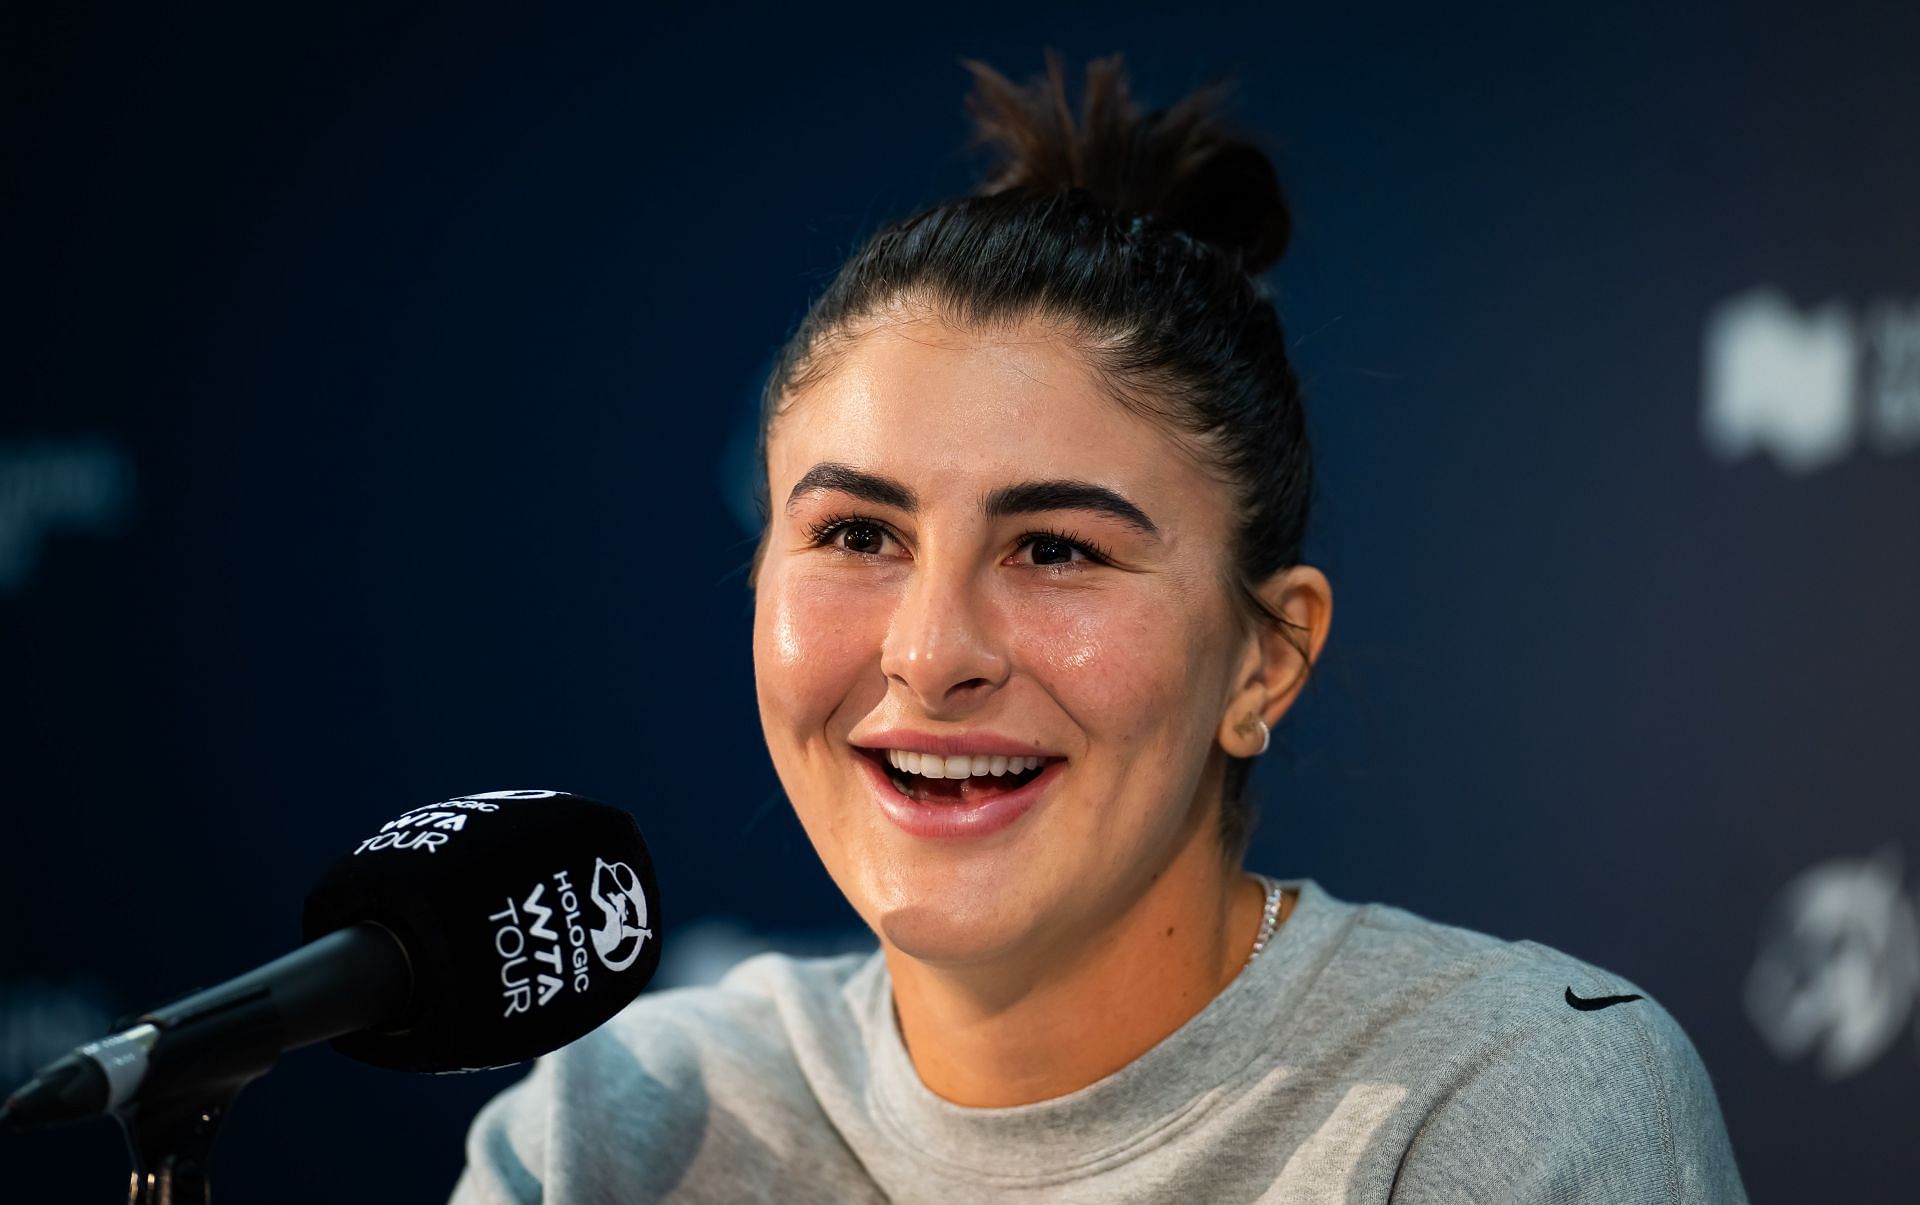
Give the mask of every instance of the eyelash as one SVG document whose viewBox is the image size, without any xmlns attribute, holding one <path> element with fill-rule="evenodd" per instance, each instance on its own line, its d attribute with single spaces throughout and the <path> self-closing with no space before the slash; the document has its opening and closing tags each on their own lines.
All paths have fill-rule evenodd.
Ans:
<svg viewBox="0 0 1920 1205">
<path fill-rule="evenodd" d="M 826 545 L 843 530 L 851 526 L 863 524 L 880 530 L 898 540 L 898 534 L 885 524 L 865 516 L 849 514 L 831 516 L 806 526 L 812 547 Z M 1106 549 L 1094 542 L 1067 532 L 1044 529 L 1023 533 L 1017 547 L 1023 549 L 1033 542 L 1044 540 L 1055 540 L 1076 549 L 1098 564 L 1110 564 L 1110 557 Z M 1036 565 L 1036 568 L 1056 570 L 1070 568 L 1070 564 Z M 850 555 L 861 556 L 876 555 L 847 549 L 837 549 Z"/>
</svg>

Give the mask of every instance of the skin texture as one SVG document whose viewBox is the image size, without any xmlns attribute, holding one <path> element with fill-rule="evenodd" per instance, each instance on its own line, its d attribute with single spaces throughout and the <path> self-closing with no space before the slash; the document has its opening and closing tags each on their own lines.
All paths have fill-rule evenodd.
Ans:
<svg viewBox="0 0 1920 1205">
<path fill-rule="evenodd" d="M 964 330 L 923 309 L 865 330 L 826 376 L 786 401 L 768 436 L 771 521 L 756 581 L 754 652 L 759 711 L 776 771 L 827 871 L 883 943 L 903 1038 L 927 1087 L 959 1105 L 1006 1106 L 1061 1096 L 1117 1071 L 1196 1014 L 1242 967 L 1260 922 L 1259 885 L 1223 859 L 1216 831 L 1224 756 L 1258 749 L 1248 714 L 1277 725 L 1304 680 L 1302 657 L 1272 626 L 1249 624 L 1234 611 L 1225 583 L 1230 494 L 1173 435 L 1113 403 L 1058 329 L 1037 319 L 997 334 Z M 852 743 L 897 726 L 940 735 L 991 731 L 1068 761 L 1048 794 L 1013 825 L 986 837 L 940 841 L 909 836 L 882 814 Z M 994 488 L 1046 478 L 1096 482 L 1145 511 L 1157 536 L 1090 509 L 985 517 L 980 502 Z M 1262 595 L 1305 629 L 1308 658 L 1317 656 L 1331 619 L 1331 591 L 1320 571 L 1300 565 L 1264 584 Z M 788 498 L 803 474 L 826 461 L 893 478 L 917 496 L 912 511 L 824 489 Z M 1035 531 L 1055 531 L 1105 550 L 1100 561 Z M 861 521 L 815 544 L 814 529 L 851 516 Z"/>
</svg>

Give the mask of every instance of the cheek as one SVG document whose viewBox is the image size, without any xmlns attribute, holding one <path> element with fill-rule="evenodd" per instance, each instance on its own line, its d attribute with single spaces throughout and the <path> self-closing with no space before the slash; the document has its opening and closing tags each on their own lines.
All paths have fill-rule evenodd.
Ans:
<svg viewBox="0 0 1920 1205">
<path fill-rule="evenodd" d="M 1170 731 L 1182 733 L 1193 723 L 1212 650 L 1206 638 L 1207 618 L 1196 613 L 1191 597 L 1163 590 L 1096 592 L 1029 600 L 1016 607 L 1020 660 L 1035 670 L 1056 700 L 1094 740 L 1130 745 Z"/>
<path fill-rule="evenodd" d="M 827 576 L 789 570 L 764 574 L 757 589 L 754 631 L 755 677 L 767 726 L 795 733 L 820 729 L 864 677 L 877 679 L 881 629 L 886 611 L 872 592 L 850 591 Z"/>
</svg>

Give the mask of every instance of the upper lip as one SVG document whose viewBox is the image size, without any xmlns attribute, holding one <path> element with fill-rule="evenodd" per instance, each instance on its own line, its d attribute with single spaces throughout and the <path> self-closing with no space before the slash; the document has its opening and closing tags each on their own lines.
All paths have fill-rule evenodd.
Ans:
<svg viewBox="0 0 1920 1205">
<path fill-rule="evenodd" d="M 1051 758 L 1062 756 L 1022 741 L 995 732 L 981 731 L 941 735 L 902 729 L 893 729 L 869 734 L 851 742 L 855 747 L 874 751 L 895 750 L 942 756 L 1032 756 Z"/>
</svg>

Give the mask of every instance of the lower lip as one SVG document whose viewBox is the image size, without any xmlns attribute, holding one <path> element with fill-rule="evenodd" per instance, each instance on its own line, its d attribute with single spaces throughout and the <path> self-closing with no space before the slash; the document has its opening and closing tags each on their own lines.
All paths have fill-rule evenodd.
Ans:
<svg viewBox="0 0 1920 1205">
<path fill-rule="evenodd" d="M 979 838 L 1002 830 L 1014 824 L 1036 804 L 1061 773 L 1064 761 L 1050 761 L 1034 779 L 1018 788 L 975 803 L 924 803 L 901 794 L 894 786 L 885 768 L 868 756 L 856 754 L 882 811 L 895 825 L 912 836 L 931 839 Z"/>
</svg>

